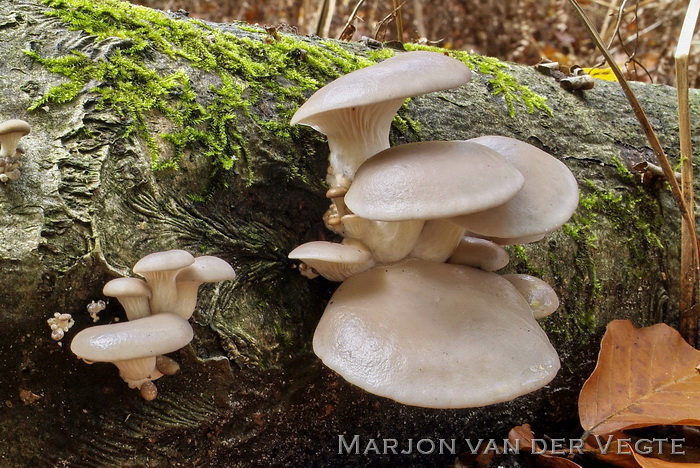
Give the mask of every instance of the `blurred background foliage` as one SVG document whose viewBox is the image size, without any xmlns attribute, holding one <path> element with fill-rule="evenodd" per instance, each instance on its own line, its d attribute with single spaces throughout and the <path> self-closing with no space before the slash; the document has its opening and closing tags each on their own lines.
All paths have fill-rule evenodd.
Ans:
<svg viewBox="0 0 700 468">
<path fill-rule="evenodd" d="M 535 64 L 543 58 L 559 62 L 566 67 L 576 64 L 585 67 L 601 66 L 600 57 L 566 0 L 256 0 L 130 0 L 135 3 L 163 10 L 186 10 L 191 17 L 217 22 L 240 21 L 274 27 L 282 31 L 339 38 L 354 9 L 358 11 L 352 23 L 355 29 L 349 39 L 358 40 L 364 36 L 384 41 L 422 42 L 447 48 L 465 50 L 523 64 Z M 630 79 L 665 84 L 674 84 L 673 54 L 689 0 L 579 0 L 612 50 L 619 64 L 623 65 Z M 696 33 L 690 61 L 690 86 L 697 88 L 700 84 L 700 34 Z"/>
</svg>

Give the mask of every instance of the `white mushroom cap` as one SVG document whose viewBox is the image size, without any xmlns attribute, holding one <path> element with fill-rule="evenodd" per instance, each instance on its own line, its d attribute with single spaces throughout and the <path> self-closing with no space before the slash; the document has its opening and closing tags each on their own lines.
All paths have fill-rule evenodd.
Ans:
<svg viewBox="0 0 700 468">
<path fill-rule="evenodd" d="M 178 271 L 194 263 L 194 256 L 183 250 L 169 250 L 171 251 L 157 252 L 147 255 L 138 261 L 133 267 L 133 271 L 145 278 L 152 291 L 152 296 L 150 300 L 151 314 L 169 313 L 175 310 L 178 300 L 175 279 Z"/>
<path fill-rule="evenodd" d="M 422 51 L 416 51 L 399 54 L 375 65 L 346 74 L 320 89 L 302 105 L 291 119 L 291 123 L 308 125 L 327 136 L 331 152 L 330 161 L 335 173 L 352 178 L 357 168 L 366 159 L 389 146 L 389 131 L 393 117 L 406 98 L 460 86 L 470 81 L 471 73 L 468 67 L 460 61 L 439 53 Z"/>
<path fill-rule="evenodd" d="M 71 351 L 86 362 L 110 362 L 119 368 L 121 378 L 132 388 L 142 388 L 144 384 L 164 375 L 156 368 L 157 356 L 177 350 L 188 344 L 193 339 L 193 331 L 187 320 L 172 314 L 158 314 L 132 321 L 109 324 L 87 328 L 78 333 L 71 342 Z M 155 387 L 148 384 L 142 393 L 146 399 L 155 398 Z"/>
<path fill-rule="evenodd" d="M 509 262 L 509 256 L 505 249 L 499 245 L 489 240 L 466 236 L 461 239 L 456 249 L 448 260 L 448 263 L 463 265 L 481 269 L 485 271 L 495 271 L 505 267 Z"/>
<path fill-rule="evenodd" d="M 535 319 L 543 318 L 555 312 L 559 306 L 559 300 L 557 294 L 549 284 L 541 279 L 530 275 L 522 274 L 507 274 L 502 277 L 512 283 L 522 296 L 526 299 L 532 310 Z"/>
<path fill-rule="evenodd" d="M 392 265 L 377 267 L 346 280 L 333 295 L 314 335 L 313 349 L 325 364 L 351 382 L 370 392 L 410 405 L 440 408 L 474 407 L 506 401 L 540 388 L 553 378 L 560 366 L 558 357 L 545 334 L 534 319 L 530 307 L 511 283 L 497 275 L 469 267 L 409 259 Z"/>
<path fill-rule="evenodd" d="M 145 317 L 150 315 L 149 299 L 151 296 L 151 291 L 146 282 L 137 278 L 131 278 L 125 277 L 123 278 L 117 278 L 107 282 L 103 288 L 103 294 L 109 297 L 116 297 L 123 306 L 127 316 L 128 320 L 134 320 Z"/>
<path fill-rule="evenodd" d="M 367 246 L 371 252 L 374 259 L 380 263 L 391 263 L 402 259 L 409 255 L 419 237 L 424 224 L 424 220 L 415 220 L 392 222 L 368 220 L 352 214 L 344 216 L 341 220 L 346 238 L 357 239 Z"/>
<path fill-rule="evenodd" d="M 540 233 L 530 236 L 519 237 L 509 238 L 505 238 L 490 236 L 484 236 L 489 240 L 499 245 L 519 245 L 531 243 L 541 240 L 545 237 L 546 233 Z"/>
<path fill-rule="evenodd" d="M 354 275 L 367 270 L 373 266 L 375 262 L 369 249 L 357 240 L 342 244 L 323 241 L 314 241 L 300 245 L 290 252 L 289 259 L 299 259 L 315 270 L 322 276 L 332 281 L 341 282 Z"/>
<path fill-rule="evenodd" d="M 491 148 L 504 156 L 525 178 L 525 184 L 515 197 L 500 206 L 485 211 L 460 216 L 453 220 L 468 230 L 483 236 L 503 238 L 520 238 L 549 233 L 563 225 L 571 216 L 577 207 L 579 195 L 578 185 L 572 173 L 562 162 L 545 152 L 531 145 L 512 138 L 497 136 L 483 136 L 468 141 Z"/>
<path fill-rule="evenodd" d="M 31 128 L 27 122 L 17 119 L 13 119 L 0 123 L 0 157 L 6 157 L 14 155 L 20 139 L 24 136 L 30 133 Z"/>
<path fill-rule="evenodd" d="M 359 169 L 354 180 L 345 197 L 345 203 L 355 214 L 368 219 L 390 221 L 448 218 L 462 214 L 485 210 L 505 203 L 520 190 L 524 182 L 523 176 L 498 153 L 482 145 L 461 141 L 433 141 L 401 145 L 383 151 L 365 162 Z"/>
<path fill-rule="evenodd" d="M 413 249 L 409 256 L 424 260 L 438 262 L 444 262 L 452 253 L 459 244 L 465 230 L 460 226 L 447 220 L 438 219 L 426 221 L 422 231 Z"/>
<path fill-rule="evenodd" d="M 198 289 L 201 284 L 205 282 L 217 282 L 234 279 L 236 275 L 234 270 L 227 262 L 220 258 L 213 256 L 201 256 L 195 258 L 193 264 L 182 269 L 178 272 L 175 278 L 177 293 L 177 303 L 171 312 L 189 320 L 196 306 Z"/>
<path fill-rule="evenodd" d="M 79 357 L 90 362 L 111 362 L 142 358 L 161 355 L 180 349 L 190 342 L 193 337 L 193 331 L 187 320 L 172 314 L 159 314 L 132 321 L 115 323 L 86 328 L 77 334 L 71 342 L 71 350 Z"/>
</svg>

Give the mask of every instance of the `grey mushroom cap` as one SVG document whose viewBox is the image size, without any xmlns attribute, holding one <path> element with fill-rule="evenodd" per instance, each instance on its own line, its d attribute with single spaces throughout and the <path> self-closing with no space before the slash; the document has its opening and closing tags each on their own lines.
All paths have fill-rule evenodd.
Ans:
<svg viewBox="0 0 700 468">
<path fill-rule="evenodd" d="M 124 308 L 128 319 L 133 320 L 145 317 L 150 315 L 149 300 L 151 296 L 151 290 L 146 282 L 137 278 L 124 277 L 114 279 L 107 282 L 103 288 L 103 295 L 110 297 L 116 297 Z"/>
<path fill-rule="evenodd" d="M 360 165 L 375 154 L 389 147 L 389 132 L 394 116 L 406 98 L 459 86 L 469 81 L 471 73 L 468 67 L 457 60 L 436 52 L 417 51 L 399 54 L 380 63 L 344 75 L 320 89 L 302 105 L 291 119 L 291 123 L 307 125 L 328 136 L 330 166 L 335 174 L 351 179 Z M 333 188 L 333 179 L 328 181 Z"/>
<path fill-rule="evenodd" d="M 404 404 L 437 408 L 456 408 L 482 406 L 509 400 L 538 389 L 550 382 L 560 367 L 558 356 L 545 334 L 534 319 L 529 305 L 511 283 L 495 274 L 463 266 L 409 259 L 395 264 L 377 267 L 347 279 L 333 295 L 314 334 L 313 349 L 326 365 L 354 384 L 372 393 L 390 398 Z"/>
<path fill-rule="evenodd" d="M 400 99 L 402 103 L 406 98 L 457 87 L 467 83 L 471 78 L 471 71 L 466 65 L 455 59 L 440 53 L 423 51 L 414 51 L 399 54 L 375 65 L 357 70 L 342 76 L 317 91 L 299 108 L 291 120 L 291 124 L 305 124 L 313 126 L 323 126 L 323 114 L 341 109 L 347 109 Z"/>
<path fill-rule="evenodd" d="M 93 362 L 113 362 L 157 356 L 178 350 L 188 344 L 193 339 L 193 331 L 187 320 L 172 314 L 158 314 L 132 321 L 108 324 L 86 328 L 77 334 L 71 342 L 71 351 L 82 359 Z"/>
<path fill-rule="evenodd" d="M 562 162 L 545 152 L 527 143 L 511 138 L 500 136 L 483 136 L 468 141 L 491 148 L 504 156 L 525 177 L 525 183 L 517 195 L 501 205 L 478 213 L 468 214 L 452 219 L 467 230 L 485 237 L 506 239 L 529 238 L 548 233 L 562 226 L 571 216 L 578 206 L 579 193 L 577 181 L 569 169 Z"/>
<path fill-rule="evenodd" d="M 360 166 L 354 180 L 345 197 L 345 203 L 355 214 L 367 219 L 387 221 L 400 221 L 414 219 L 426 219 L 449 218 L 463 214 L 483 211 L 503 204 L 515 196 L 524 184 L 524 177 L 499 153 L 479 144 L 462 141 L 432 141 L 406 144 L 390 148 L 377 154 Z"/>
<path fill-rule="evenodd" d="M 183 250 L 168 250 L 170 251 L 157 252 L 149 254 L 140 259 L 133 267 L 133 271 L 138 274 L 144 275 L 156 271 L 165 271 L 178 270 L 188 266 L 194 263 L 194 257 L 189 253 Z"/>
</svg>

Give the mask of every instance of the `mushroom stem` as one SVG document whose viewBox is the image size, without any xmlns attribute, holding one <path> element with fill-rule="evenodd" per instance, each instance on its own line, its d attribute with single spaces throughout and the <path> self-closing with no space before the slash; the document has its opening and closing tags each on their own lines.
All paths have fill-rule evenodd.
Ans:
<svg viewBox="0 0 700 468">
<path fill-rule="evenodd" d="M 149 357 L 129 359 L 117 361 L 113 361 L 113 364 L 118 367 L 122 379 L 128 384 L 130 388 L 140 388 L 144 382 L 158 379 L 163 375 L 156 367 L 156 356 L 149 356 Z"/>
</svg>

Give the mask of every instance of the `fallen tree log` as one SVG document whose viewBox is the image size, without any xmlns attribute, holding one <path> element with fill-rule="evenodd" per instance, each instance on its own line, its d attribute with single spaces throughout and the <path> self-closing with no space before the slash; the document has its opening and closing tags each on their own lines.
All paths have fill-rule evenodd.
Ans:
<svg viewBox="0 0 700 468">
<path fill-rule="evenodd" d="M 543 427 L 568 427 L 576 417 L 576 395 L 593 366 L 603 328 L 613 318 L 630 318 L 638 325 L 678 321 L 679 215 L 661 179 L 632 173 L 629 168 L 654 158 L 617 84 L 597 81 L 593 91 L 566 92 L 551 78 L 526 67 L 460 54 L 476 69 L 472 82 L 458 89 L 412 99 L 400 111 L 391 134 L 393 144 L 424 140 L 465 139 L 488 134 L 508 135 L 535 144 L 564 161 L 577 177 L 581 192 L 580 208 L 566 227 L 535 244 L 511 248 L 509 271 L 530 273 L 548 280 L 561 296 L 561 310 L 542 323 L 563 359 L 561 374 L 547 388 L 515 401 L 479 409 L 439 410 L 408 407 L 362 392 L 323 367 L 309 349 L 313 331 L 335 284 L 301 277 L 286 254 L 301 242 L 331 237 L 320 219 L 327 206 L 324 184 L 328 149 L 322 136 L 307 128 L 289 127 L 288 119 L 305 97 L 334 77 L 395 53 L 393 48 L 341 43 L 242 24 L 212 24 L 116 2 L 7 0 L 0 5 L 0 121 L 21 117 L 33 126 L 26 138 L 21 179 L 0 186 L 0 292 L 3 326 L 0 330 L 0 461 L 6 466 L 225 466 L 400 463 L 441 466 L 454 460 L 453 450 L 437 451 L 439 439 L 454 440 L 456 454 L 470 450 L 464 439 L 504 438 L 511 427 L 528 421 Z M 236 281 L 203 287 L 194 317 L 195 341 L 177 355 L 183 372 L 159 381 L 160 397 L 147 403 L 121 381 L 112 365 L 87 366 L 67 349 L 74 332 L 93 324 L 85 309 L 89 301 L 102 299 L 102 285 L 111 278 L 131 275 L 130 266 L 147 253 L 175 248 L 223 257 L 238 270 Z M 667 86 L 634 85 L 671 158 L 678 161 L 675 91 Z M 76 324 L 59 343 L 52 340 L 46 321 L 56 312 L 72 314 Z M 370 440 L 397 440 L 397 452 L 422 439 L 435 441 L 436 451 L 413 449 L 403 454 L 367 447 Z M 99 324 L 125 317 L 114 299 L 101 314 Z M 691 93 L 696 136 L 700 94 Z"/>
</svg>

